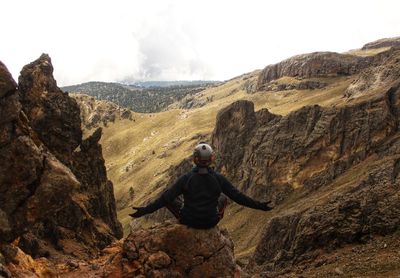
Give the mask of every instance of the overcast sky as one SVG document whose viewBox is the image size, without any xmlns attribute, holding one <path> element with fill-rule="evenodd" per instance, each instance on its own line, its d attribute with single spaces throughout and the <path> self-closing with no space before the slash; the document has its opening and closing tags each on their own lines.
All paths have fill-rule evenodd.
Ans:
<svg viewBox="0 0 400 278">
<path fill-rule="evenodd" d="M 43 53 L 48 53 L 52 59 L 54 74 L 59 86 L 75 84 L 90 81 L 157 80 L 195 80 L 202 79 L 225 80 L 279 61 L 298 54 L 316 51 L 332 51 L 341 52 L 360 47 L 366 43 L 380 38 L 400 36 L 400 0 L 338 0 L 334 1 L 312 0 L 283 0 L 267 1 L 245 0 L 241 1 L 227 0 L 184 0 L 180 1 L 156 0 L 114 0 L 110 1 L 88 0 L 48 0 L 1 0 L 0 24 L 1 28 L 0 59 L 17 79 L 22 66 L 36 59 Z"/>
</svg>

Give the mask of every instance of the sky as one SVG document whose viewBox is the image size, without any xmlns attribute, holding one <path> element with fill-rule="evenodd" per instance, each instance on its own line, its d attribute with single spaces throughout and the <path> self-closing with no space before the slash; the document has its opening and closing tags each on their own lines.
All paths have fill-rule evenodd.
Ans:
<svg viewBox="0 0 400 278">
<path fill-rule="evenodd" d="M 59 86 L 63 86 L 92 81 L 117 82 L 141 80 L 226 80 L 250 71 L 256 70 L 298 54 L 320 51 L 343 52 L 361 47 L 366 43 L 382 38 L 400 36 L 400 0 L 338 0 L 334 1 L 316 0 L 185 0 L 67 0 L 0 0 L 1 7 L 0 24 L 1 28 L 0 59 L 7 67 L 17 81 L 21 68 L 38 58 L 43 52 L 50 55 L 54 69 L 54 74 Z"/>
</svg>

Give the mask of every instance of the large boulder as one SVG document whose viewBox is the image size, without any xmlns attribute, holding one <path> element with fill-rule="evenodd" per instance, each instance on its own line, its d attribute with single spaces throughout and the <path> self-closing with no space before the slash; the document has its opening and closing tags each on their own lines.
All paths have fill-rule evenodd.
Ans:
<svg viewBox="0 0 400 278">
<path fill-rule="evenodd" d="M 200 230 L 192 229 L 180 224 L 171 224 L 167 223 L 153 227 L 149 229 L 142 229 L 132 232 L 125 240 L 122 246 L 122 250 L 114 256 L 110 264 L 105 267 L 103 274 L 106 277 L 142 277 L 172 277 L 233 277 L 236 267 L 233 252 L 233 244 L 229 237 L 217 227 L 207 230 Z"/>
</svg>

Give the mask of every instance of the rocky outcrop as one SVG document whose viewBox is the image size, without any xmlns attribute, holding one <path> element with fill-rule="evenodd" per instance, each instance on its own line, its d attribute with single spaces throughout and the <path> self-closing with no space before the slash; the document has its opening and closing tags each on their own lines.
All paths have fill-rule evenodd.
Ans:
<svg viewBox="0 0 400 278">
<path fill-rule="evenodd" d="M 374 49 L 379 48 L 387 47 L 400 46 L 400 37 L 396 37 L 392 38 L 386 38 L 382 39 L 372 42 L 365 44 L 362 48 L 362 50 Z"/>
<path fill-rule="evenodd" d="M 133 113 L 129 109 L 123 108 L 111 102 L 98 100 L 91 96 L 80 94 L 70 94 L 77 102 L 79 106 L 80 110 L 80 115 L 83 127 L 89 130 L 95 128 L 99 127 L 101 125 L 106 126 L 110 123 L 113 123 L 117 120 L 126 119 L 133 120 Z"/>
<path fill-rule="evenodd" d="M 361 179 L 351 182 L 344 187 L 333 189 L 327 198 L 320 200 L 312 196 L 308 197 L 308 205 L 297 211 L 288 211 L 273 218 L 267 226 L 264 234 L 257 248 L 250 268 L 259 266 L 258 271 L 275 271 L 292 265 L 296 263 L 316 258 L 320 253 L 319 249 L 330 250 L 337 248 L 347 243 L 358 243 L 367 241 L 371 235 L 388 235 L 398 230 L 400 223 L 400 183 L 398 166 L 400 162 L 400 142 L 396 141 L 396 146 L 390 147 L 390 153 L 398 158 L 383 160 Z"/>
<path fill-rule="evenodd" d="M 39 59 L 23 67 L 19 80 L 19 92 L 22 109 L 29 119 L 30 125 L 36 132 L 41 140 L 57 158 L 68 166 L 71 153 L 81 144 L 82 133 L 80 125 L 80 119 L 79 108 L 75 100 L 69 97 L 68 94 L 62 92 L 58 87 L 52 75 L 53 69 L 50 58 L 47 54 L 43 54 Z"/>
<path fill-rule="evenodd" d="M 17 249 L 14 261 L 8 264 L 7 277 L 52 277 L 83 277 L 87 278 L 104 277 L 116 278 L 135 277 L 163 277 L 167 278 L 174 277 L 236 277 L 240 272 L 245 273 L 236 265 L 233 253 L 233 244 L 226 230 L 221 230 L 217 227 L 209 230 L 195 230 L 179 224 L 167 223 L 156 225 L 146 229 L 139 229 L 133 232 L 124 240 L 114 242 L 109 246 L 103 249 L 100 256 L 89 260 L 73 259 L 65 257 L 57 265 L 44 258 L 32 260 L 30 256 Z"/>
<path fill-rule="evenodd" d="M 390 87 L 393 83 L 398 82 L 400 74 L 400 48 L 392 48 L 392 49 L 381 54 L 376 55 L 376 65 L 368 68 L 362 71 L 358 77 L 351 83 L 344 93 L 344 96 L 351 99 L 373 95 L 378 91 L 391 88 Z"/>
<path fill-rule="evenodd" d="M 50 58 L 43 54 L 38 60 L 24 67 L 19 82 L 21 93 L 4 65 L 0 63 L 0 131 L 0 193 L 0 247 L 2 248 L 20 236 L 20 248 L 34 256 L 52 256 L 56 251 L 71 252 L 71 246 L 83 252 L 75 252 L 76 256 L 95 253 L 116 238 L 122 236 L 122 230 L 116 216 L 112 184 L 107 178 L 100 146 L 98 142 L 101 135 L 100 129 L 87 139 L 82 141 L 80 128 L 79 109 L 75 101 L 59 90 L 53 77 Z"/>
<path fill-rule="evenodd" d="M 397 132 L 398 126 L 398 119 L 390 100 L 398 88 L 395 87 L 380 98 L 364 102 L 359 104 L 338 109 L 329 109 L 316 106 L 305 107 L 284 117 L 271 114 L 265 108 L 255 113 L 252 102 L 243 101 L 237 102 L 220 111 L 217 117 L 217 122 L 213 133 L 212 144 L 217 150 L 221 157 L 217 167 L 243 189 L 260 198 L 272 198 L 279 203 L 292 189 L 301 187 L 316 188 L 328 183 L 354 165 L 365 159 L 376 151 L 387 138 Z"/>
<path fill-rule="evenodd" d="M 253 102 L 241 101 L 232 104 L 219 112 L 212 138 L 212 143 L 220 157 L 217 167 L 243 190 L 259 199 L 270 199 L 276 204 L 281 203 L 284 208 L 265 226 L 264 234 L 258 246 L 249 269 L 257 269 L 268 277 L 291 265 L 314 258 L 319 254 L 319 249 L 332 249 L 351 242 L 360 242 L 375 234 L 385 235 L 398 230 L 400 219 L 398 215 L 400 209 L 399 202 L 400 136 L 399 132 L 400 84 L 391 82 L 392 86 L 386 90 L 382 86 L 380 92 L 375 92 L 374 98 L 340 108 L 323 108 L 319 106 L 304 107 L 283 117 L 271 114 L 265 108 L 255 113 Z"/>
<path fill-rule="evenodd" d="M 163 224 L 146 230 L 141 229 L 131 233 L 123 243 L 121 252 L 117 253 L 108 266 L 106 266 L 103 273 L 104 277 L 134 277 L 142 275 L 148 277 L 233 277 L 236 267 L 233 252 L 233 243 L 225 233 L 217 228 L 206 230 L 195 230 L 179 224 Z"/>
<path fill-rule="evenodd" d="M 327 83 L 322 82 L 318 81 L 306 80 L 305 81 L 301 81 L 290 83 L 280 83 L 272 81 L 268 83 L 269 84 L 265 86 L 263 90 L 266 91 L 275 91 L 296 90 L 309 90 L 322 89 L 326 87 Z"/>
<path fill-rule="evenodd" d="M 259 75 L 257 83 L 257 90 L 264 90 L 269 82 L 273 80 L 278 79 L 284 76 L 306 78 L 351 75 L 359 72 L 363 69 L 369 66 L 371 62 L 371 58 L 367 57 L 359 57 L 351 55 L 328 52 L 315 52 L 315 53 L 299 55 L 288 59 L 274 65 L 270 65 L 263 69 Z"/>
</svg>

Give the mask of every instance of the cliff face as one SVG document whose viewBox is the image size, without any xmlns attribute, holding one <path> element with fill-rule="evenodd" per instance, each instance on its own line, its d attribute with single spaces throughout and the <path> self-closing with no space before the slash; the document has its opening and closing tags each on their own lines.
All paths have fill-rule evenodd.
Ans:
<svg viewBox="0 0 400 278">
<path fill-rule="evenodd" d="M 396 47 L 399 43 L 397 41 L 391 43 L 392 48 L 373 56 L 362 57 L 348 54 L 342 54 L 331 52 L 318 52 L 300 55 L 290 58 L 276 64 L 270 65 L 264 68 L 259 74 L 257 84 L 257 90 L 276 90 L 299 89 L 308 89 L 323 88 L 327 84 L 314 80 L 300 81 L 306 78 L 323 78 L 341 76 L 348 76 L 360 73 L 369 68 L 374 67 L 385 62 L 386 59 L 392 57 L 397 48 Z M 299 79 L 298 83 L 290 84 L 282 84 L 276 85 L 273 81 L 282 77 L 294 77 Z"/>
<path fill-rule="evenodd" d="M 100 129 L 87 139 L 82 141 L 82 132 L 80 128 L 79 108 L 75 101 L 58 88 L 52 74 L 51 59 L 46 55 L 42 55 L 38 60 L 24 67 L 20 75 L 18 88 L 4 65 L 0 63 L 0 95 L 1 99 L 0 122 L 0 159 L 1 163 L 0 172 L 0 240 L 3 249 L 8 249 L 7 244 L 20 236 L 19 246 L 26 252 L 34 256 L 51 256 L 56 250 L 68 253 L 75 251 L 75 256 L 94 254 L 113 240 L 122 236 L 121 225 L 117 222 L 112 183 L 107 179 L 101 147 L 98 143 L 101 135 Z M 8 251 L 6 256 L 13 258 Z"/>
<path fill-rule="evenodd" d="M 396 37 L 394 38 L 386 38 L 382 39 L 372 42 L 365 44 L 362 48 L 362 50 L 370 49 L 374 49 L 378 48 L 387 47 L 400 46 L 400 37 Z"/>
<path fill-rule="evenodd" d="M 315 52 L 315 53 L 299 55 L 288 59 L 276 64 L 265 67 L 259 75 L 257 86 L 257 90 L 264 90 L 269 82 L 284 76 L 305 78 L 316 77 L 325 77 L 343 75 L 351 75 L 357 73 L 362 69 L 370 65 L 369 58 L 357 57 L 357 56 L 328 52 Z"/>
<path fill-rule="evenodd" d="M 378 92 L 384 90 L 389 90 L 391 85 L 399 79 L 400 73 L 400 48 L 394 47 L 389 50 L 377 56 L 375 60 L 380 61 L 374 65 L 365 69 L 359 75 L 350 85 L 346 90 L 344 94 L 348 99 L 352 99 L 374 95 Z M 400 45 L 400 41 L 398 41 L 399 46 Z"/>
<path fill-rule="evenodd" d="M 273 115 L 265 109 L 255 112 L 253 103 L 246 101 L 239 101 L 220 111 L 212 138 L 212 144 L 220 155 L 218 168 L 243 190 L 259 199 L 272 200 L 277 206 L 273 217 L 264 228 L 264 233 L 248 268 L 269 275 L 276 275 L 281 270 L 292 265 L 318 257 L 320 250 L 332 250 L 345 244 L 364 241 L 374 235 L 387 235 L 398 230 L 400 208 L 399 204 L 400 122 L 400 84 L 398 78 L 398 72 L 400 67 L 398 50 L 394 49 L 375 58 L 376 63 L 361 71 L 359 76 L 344 94 L 348 93 L 350 98 L 361 96 L 365 97 L 340 108 L 323 108 L 319 106 L 308 106 L 284 116 Z M 356 84 L 367 84 L 364 88 L 357 87 Z"/>
</svg>

